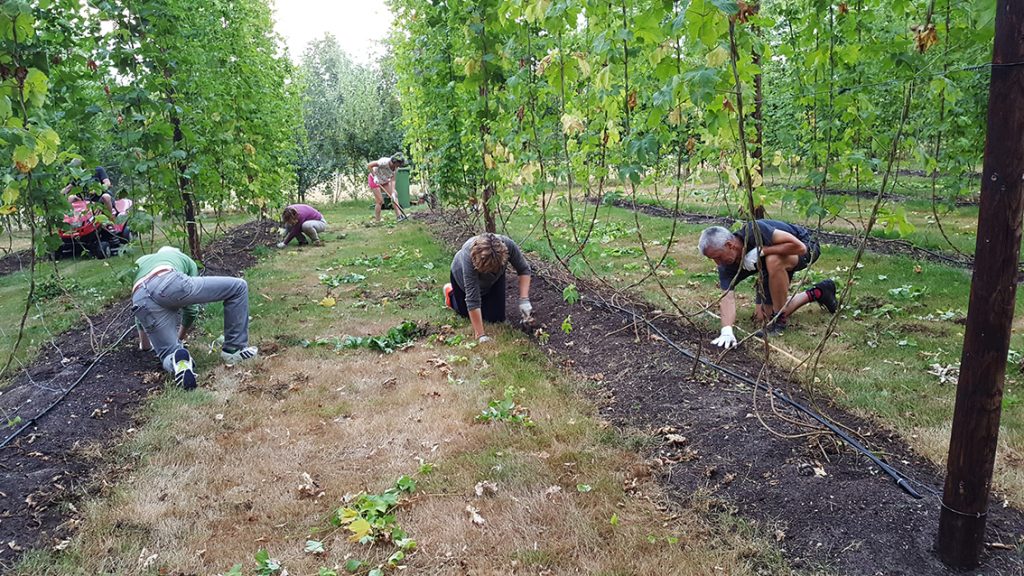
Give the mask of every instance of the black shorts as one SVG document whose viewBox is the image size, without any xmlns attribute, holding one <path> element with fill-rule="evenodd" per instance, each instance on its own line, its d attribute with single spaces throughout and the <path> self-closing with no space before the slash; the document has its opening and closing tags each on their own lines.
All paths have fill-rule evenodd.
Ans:
<svg viewBox="0 0 1024 576">
<path fill-rule="evenodd" d="M 807 247 L 807 252 L 800 256 L 797 265 L 791 270 L 787 272 L 791 282 L 795 273 L 805 269 L 817 261 L 820 256 L 820 246 L 818 241 L 812 237 L 803 241 Z M 755 304 L 762 304 L 771 305 L 772 301 L 769 286 L 769 281 L 767 269 L 762 267 L 760 274 L 755 283 Z"/>
<path fill-rule="evenodd" d="M 506 278 L 504 272 L 487 293 L 481 295 L 481 310 L 482 318 L 485 322 L 496 323 L 504 322 L 506 318 L 505 310 Z M 452 307 L 460 316 L 468 317 L 468 310 L 465 298 L 466 294 L 455 278 L 454 274 L 450 273 L 450 281 L 452 285 L 452 290 L 450 297 Z"/>
</svg>

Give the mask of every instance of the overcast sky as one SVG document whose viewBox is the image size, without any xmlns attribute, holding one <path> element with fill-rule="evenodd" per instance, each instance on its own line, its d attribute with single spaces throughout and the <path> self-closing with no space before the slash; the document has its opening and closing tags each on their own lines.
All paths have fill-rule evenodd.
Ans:
<svg viewBox="0 0 1024 576">
<path fill-rule="evenodd" d="M 293 60 L 297 60 L 309 42 L 329 32 L 335 36 L 342 49 L 355 61 L 361 63 L 370 63 L 383 52 L 380 40 L 386 37 L 392 21 L 392 15 L 383 0 L 274 0 L 276 29 L 285 39 Z"/>
</svg>

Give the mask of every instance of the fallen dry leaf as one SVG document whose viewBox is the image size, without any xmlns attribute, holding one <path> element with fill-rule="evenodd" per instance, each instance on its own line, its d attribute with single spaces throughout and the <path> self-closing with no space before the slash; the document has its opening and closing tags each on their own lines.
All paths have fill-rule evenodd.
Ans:
<svg viewBox="0 0 1024 576">
<path fill-rule="evenodd" d="M 688 439 L 684 436 L 677 434 L 666 434 L 665 437 L 666 442 L 675 445 L 682 446 L 688 444 Z"/>
<path fill-rule="evenodd" d="M 479 515 L 479 511 L 474 507 L 470 505 L 467 505 L 465 510 L 469 515 L 472 523 L 478 525 L 482 525 L 486 522 L 483 517 Z"/>
<path fill-rule="evenodd" d="M 321 489 L 318 483 L 307 473 L 303 471 L 302 476 L 302 483 L 298 486 L 299 496 L 303 498 L 321 498 L 325 493 Z"/>
<path fill-rule="evenodd" d="M 477 497 L 488 496 L 492 496 L 497 494 L 497 484 L 491 481 L 481 481 L 476 484 L 475 489 L 475 493 Z"/>
</svg>

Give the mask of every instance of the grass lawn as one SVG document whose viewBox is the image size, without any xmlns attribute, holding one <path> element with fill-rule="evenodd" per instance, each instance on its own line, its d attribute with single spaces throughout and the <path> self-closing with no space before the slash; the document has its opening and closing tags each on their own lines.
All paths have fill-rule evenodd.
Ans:
<svg viewBox="0 0 1024 576">
<path fill-rule="evenodd" d="M 249 366 L 221 367 L 210 345 L 220 332 L 220 310 L 212 305 L 190 341 L 201 373 L 199 391 L 166 390 L 147 405 L 144 425 L 124 438 L 116 450 L 117 481 L 82 506 L 78 531 L 63 550 L 32 553 L 15 573 L 20 575 L 162 573 L 271 574 L 272 558 L 293 574 L 335 574 L 357 560 L 359 574 L 389 563 L 407 566 L 411 574 L 513 573 L 662 574 L 713 574 L 788 574 L 776 548 L 753 525 L 711 512 L 698 494 L 686 509 L 670 505 L 635 451 L 631 434 L 606 425 L 586 398 L 591 386 L 556 368 L 521 332 L 499 327 L 492 342 L 476 346 L 469 326 L 441 306 L 441 293 L 451 256 L 416 222 L 367 228 L 365 202 L 332 206 L 324 212 L 331 225 L 325 247 L 261 250 L 261 263 L 249 270 L 252 340 L 261 346 L 261 359 Z M 368 348 L 344 348 L 345 337 L 381 336 L 407 320 L 425 329 L 411 347 L 386 354 Z M 368 502 L 380 505 L 376 528 L 338 520 Z"/>
</svg>

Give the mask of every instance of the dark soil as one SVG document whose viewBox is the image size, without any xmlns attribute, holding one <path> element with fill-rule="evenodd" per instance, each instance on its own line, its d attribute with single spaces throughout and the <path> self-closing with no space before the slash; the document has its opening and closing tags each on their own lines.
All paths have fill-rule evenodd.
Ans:
<svg viewBox="0 0 1024 576">
<path fill-rule="evenodd" d="M 871 252 L 888 255 L 899 255 L 960 268 L 973 269 L 973 258 L 949 252 L 925 249 L 902 240 L 891 240 L 869 237 L 865 248 Z M 616 200 L 612 203 L 617 207 L 638 211 L 651 216 L 673 218 L 683 222 L 694 224 L 720 225 L 728 227 L 735 223 L 736 219 L 724 217 L 675 211 L 658 206 L 639 203 L 634 204 L 631 200 Z M 859 246 L 862 238 L 854 235 L 823 231 L 818 231 L 814 232 L 821 243 L 854 248 Z"/>
<path fill-rule="evenodd" d="M 719 361 L 721 365 L 769 383 L 856 433 L 862 442 L 909 478 L 924 499 L 913 499 L 868 459 L 826 433 L 813 438 L 794 436 L 810 429 L 791 422 L 810 422 L 776 400 L 774 409 L 768 395 L 718 371 L 698 366 L 629 315 L 598 305 L 610 292 L 573 279 L 586 300 L 571 306 L 563 301 L 561 289 L 569 279 L 564 273 L 538 272 L 531 289 L 537 323 L 526 329 L 558 362 L 592 382 L 604 416 L 627 433 L 638 429 L 651 435 L 658 446 L 646 454 L 672 498 L 682 503 L 700 504 L 714 511 L 729 511 L 755 522 L 765 536 L 777 541 L 791 565 L 812 574 L 823 570 L 852 575 L 909 575 L 966 574 L 945 568 L 934 554 L 943 479 L 934 466 L 913 452 L 895 433 L 838 409 L 824 397 L 812 402 L 794 383 L 772 370 L 762 371 L 764 349 L 751 341 Z M 985 542 L 1017 545 L 1024 531 L 1024 514 L 1001 506 L 994 494 Z M 977 574 L 996 575 L 1024 574 L 1024 559 L 1018 552 L 987 548 Z M 711 336 L 661 317 L 653 321 L 675 344 L 694 351 Z M 454 249 L 472 232 L 436 219 L 433 230 Z M 508 307 L 514 309 L 516 279 L 509 275 Z M 571 313 L 573 330 L 568 335 L 561 330 L 562 321 Z M 657 312 L 641 306 L 637 311 L 653 320 Z M 686 439 L 671 444 L 664 436 L 675 433 Z"/>
<path fill-rule="evenodd" d="M 8 254 L 0 259 L 0 277 L 11 273 L 29 269 L 31 257 L 31 251 L 27 249 Z"/>
<path fill-rule="evenodd" d="M 121 440 L 129 428 L 137 425 L 138 411 L 150 394 L 159 392 L 167 381 L 152 353 L 137 350 L 130 303 L 118 302 L 90 319 L 93 333 L 86 327 L 60 335 L 0 394 L 0 412 L 6 419 L 20 418 L 22 423 L 4 428 L 0 441 L 11 439 L 0 451 L 0 558 L 0 572 L 17 561 L 24 550 L 52 546 L 68 535 L 78 516 L 73 504 L 85 494 L 101 489 L 108 477 L 118 472 L 103 455 Z M 274 223 L 254 222 L 238 227 L 206 248 L 207 274 L 238 275 L 256 260 L 251 251 L 256 245 L 272 246 L 278 239 L 270 232 Z M 106 352 L 89 371 L 89 366 L 101 351 Z M 26 423 L 31 425 L 12 438 Z"/>
</svg>

